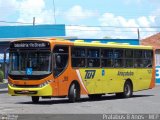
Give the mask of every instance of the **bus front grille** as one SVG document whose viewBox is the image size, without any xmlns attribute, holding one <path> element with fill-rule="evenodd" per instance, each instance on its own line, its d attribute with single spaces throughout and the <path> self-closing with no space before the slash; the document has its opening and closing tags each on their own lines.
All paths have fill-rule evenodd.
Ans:
<svg viewBox="0 0 160 120">
<path fill-rule="evenodd" d="M 38 88 L 40 86 L 38 85 L 14 85 L 14 87 L 21 88 Z"/>
<path fill-rule="evenodd" d="M 17 94 L 37 94 L 37 91 L 33 91 L 23 90 L 19 91 L 21 90 L 15 90 L 14 93 Z"/>
</svg>

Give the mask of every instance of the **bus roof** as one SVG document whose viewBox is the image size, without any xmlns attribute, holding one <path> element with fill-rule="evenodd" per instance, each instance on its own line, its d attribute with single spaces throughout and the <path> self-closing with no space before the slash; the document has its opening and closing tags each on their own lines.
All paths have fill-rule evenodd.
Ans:
<svg viewBox="0 0 160 120">
<path fill-rule="evenodd" d="M 74 46 L 82 46 L 97 47 L 101 47 L 116 48 L 125 48 L 140 49 L 153 49 L 153 47 L 151 46 L 135 45 L 131 45 L 127 43 L 113 43 L 115 42 L 102 43 L 98 41 L 86 42 L 79 41 L 75 41 L 74 44 Z"/>
<path fill-rule="evenodd" d="M 17 39 L 11 42 L 22 41 L 32 40 L 35 41 L 33 40 L 42 41 L 47 41 L 51 43 L 66 45 L 70 45 L 82 47 L 82 46 L 87 47 L 100 47 L 104 48 L 102 47 L 113 48 L 125 48 L 140 49 L 153 49 L 153 47 L 152 46 L 136 45 L 131 45 L 128 43 L 118 43 L 112 42 L 102 43 L 99 41 L 86 42 L 83 40 L 78 40 L 72 41 L 64 39 L 58 38 L 25 38 L 21 39 Z"/>
</svg>

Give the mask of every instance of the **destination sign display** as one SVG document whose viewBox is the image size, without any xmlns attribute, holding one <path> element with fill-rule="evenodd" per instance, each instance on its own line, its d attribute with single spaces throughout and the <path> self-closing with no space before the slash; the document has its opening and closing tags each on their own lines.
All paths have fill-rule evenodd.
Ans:
<svg viewBox="0 0 160 120">
<path fill-rule="evenodd" d="M 10 47 L 13 48 L 50 48 L 50 44 L 47 42 L 37 42 L 31 41 L 33 42 L 14 42 L 10 44 Z"/>
</svg>

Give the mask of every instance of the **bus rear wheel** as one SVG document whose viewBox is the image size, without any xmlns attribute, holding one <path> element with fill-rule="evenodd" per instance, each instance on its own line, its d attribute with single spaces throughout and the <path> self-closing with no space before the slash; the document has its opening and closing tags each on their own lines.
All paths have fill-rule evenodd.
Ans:
<svg viewBox="0 0 160 120">
<path fill-rule="evenodd" d="M 124 85 L 124 88 L 122 93 L 116 93 L 116 96 L 119 97 L 128 98 L 132 96 L 133 94 L 133 89 L 132 85 L 130 81 L 126 81 Z"/>
<path fill-rule="evenodd" d="M 69 97 L 69 102 L 75 103 L 74 102 L 79 100 L 80 98 L 80 90 L 78 86 L 78 84 L 77 86 L 74 82 L 70 87 L 69 92 L 68 99 Z"/>
<path fill-rule="evenodd" d="M 131 82 L 127 81 L 126 80 L 124 87 L 123 97 L 126 98 L 128 98 L 132 96 L 133 95 L 133 91 Z"/>
<path fill-rule="evenodd" d="M 34 103 L 38 103 L 39 101 L 39 96 L 32 96 L 32 102 Z"/>
</svg>

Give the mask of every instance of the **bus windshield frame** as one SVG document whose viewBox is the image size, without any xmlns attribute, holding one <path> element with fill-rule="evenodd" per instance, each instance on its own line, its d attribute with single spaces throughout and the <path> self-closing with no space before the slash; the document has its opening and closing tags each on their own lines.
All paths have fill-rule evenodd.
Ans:
<svg viewBox="0 0 160 120">
<path fill-rule="evenodd" d="M 9 75 L 15 76 L 19 75 L 24 76 L 29 75 L 27 76 L 32 76 L 47 75 L 52 73 L 52 58 L 51 51 L 47 50 L 29 50 L 17 49 L 19 50 L 10 50 L 10 57 L 9 55 L 10 60 Z"/>
</svg>

